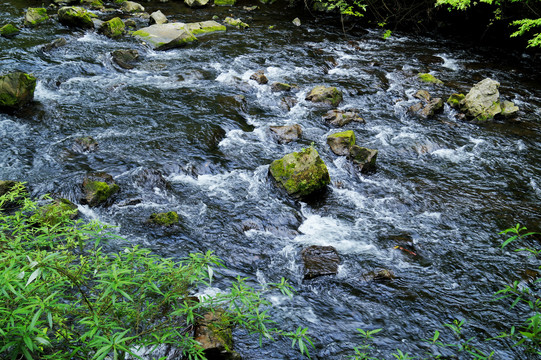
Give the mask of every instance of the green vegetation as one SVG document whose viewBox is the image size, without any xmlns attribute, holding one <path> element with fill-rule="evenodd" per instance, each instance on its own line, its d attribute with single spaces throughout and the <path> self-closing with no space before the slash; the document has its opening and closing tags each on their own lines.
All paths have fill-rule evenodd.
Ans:
<svg viewBox="0 0 541 360">
<path fill-rule="evenodd" d="M 263 293 L 277 289 L 287 295 L 291 295 L 291 287 L 284 278 L 280 283 L 267 285 L 258 290 L 248 286 L 245 279 L 237 278 L 224 293 L 196 298 L 192 296 L 198 289 L 208 286 L 214 277 L 214 269 L 223 266 L 220 260 L 209 251 L 205 254 L 192 254 L 179 261 L 163 258 L 137 246 L 130 246 L 112 251 L 108 244 L 109 240 L 118 237 L 106 232 L 107 226 L 96 222 L 86 223 L 70 220 L 68 213 L 60 216 L 55 224 L 39 221 L 42 209 L 26 196 L 23 184 L 16 182 L 9 192 L 0 196 L 0 292 L 2 296 L 0 307 L 0 354 L 3 359 L 79 359 L 83 360 L 125 359 L 128 354 L 136 358 L 142 358 L 134 352 L 145 349 L 151 351 L 162 344 L 170 345 L 182 352 L 184 358 L 204 360 L 205 356 L 201 346 L 190 334 L 207 313 L 220 314 L 220 321 L 212 327 L 219 332 L 220 324 L 241 327 L 262 339 L 289 338 L 303 354 L 308 355 L 308 346 L 311 342 L 307 335 L 307 329 L 301 327 L 294 331 L 285 331 L 275 327 L 268 313 L 270 305 Z M 19 201 L 19 209 L 11 213 L 4 212 L 5 204 Z"/>
<path fill-rule="evenodd" d="M 162 213 L 153 213 L 149 218 L 149 222 L 157 225 L 166 226 L 171 226 L 179 223 L 180 219 L 179 220 L 179 215 L 174 211 L 168 211 L 170 212 Z"/>
<path fill-rule="evenodd" d="M 492 5 L 494 7 L 493 12 L 494 16 L 493 21 L 500 21 L 504 19 L 504 9 L 512 5 L 518 6 L 523 5 L 531 8 L 531 3 L 534 1 L 524 0 L 481 0 L 472 2 L 471 0 L 436 0 L 436 6 L 440 6 L 445 5 L 449 6 L 449 9 L 464 10 L 472 6 L 476 6 L 482 3 Z M 541 27 L 541 18 L 533 19 L 528 18 L 511 21 L 511 25 L 519 27 L 510 37 L 515 37 L 530 34 L 531 37 L 528 42 L 528 47 L 541 47 L 541 31 L 532 35 L 530 33 L 535 28 Z M 539 16 L 534 10 L 532 11 L 538 16 Z"/>
</svg>

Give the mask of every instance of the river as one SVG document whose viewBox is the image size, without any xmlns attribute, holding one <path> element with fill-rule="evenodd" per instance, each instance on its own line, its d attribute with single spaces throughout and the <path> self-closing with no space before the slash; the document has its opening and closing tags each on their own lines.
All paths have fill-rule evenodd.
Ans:
<svg viewBox="0 0 541 360">
<path fill-rule="evenodd" d="M 127 35 L 116 41 L 92 31 L 75 31 L 52 21 L 35 29 L 25 27 L 15 39 L 0 38 L 0 73 L 18 70 L 34 74 L 38 79 L 34 103 L 15 114 L 0 113 L 0 178 L 27 181 L 34 196 L 49 193 L 75 201 L 84 219 L 97 219 L 113 226 L 128 242 L 147 246 L 163 256 L 181 258 L 192 252 L 214 251 L 229 267 L 213 286 L 218 290 L 236 275 L 250 278 L 251 285 L 288 278 L 298 292 L 292 299 L 272 294 L 273 315 L 284 329 L 308 326 L 317 348 L 311 350 L 313 359 L 346 359 L 360 340 L 356 329 L 383 329 L 375 338 L 378 355 L 387 358 L 397 348 L 420 356 L 432 348 L 424 341 L 440 330 L 447 341 L 454 338 L 441 324 L 466 319 L 465 336 L 475 336 L 480 349 L 495 349 L 497 359 L 524 358 L 509 342 L 482 342 L 511 327 L 518 318 L 507 302 L 492 302 L 495 292 L 538 266 L 535 258 L 498 248 L 505 238 L 496 233 L 519 222 L 539 232 L 541 213 L 541 79 L 537 60 L 531 54 L 475 47 L 445 39 L 396 33 L 383 40 L 383 29 L 342 29 L 339 22 L 274 6 L 250 12 L 241 7 L 213 7 L 191 10 L 179 2 L 143 3 L 149 13 L 160 8 L 170 21 L 195 22 L 233 14 L 251 25 L 244 31 L 229 26 L 226 32 L 203 35 L 197 45 L 162 52 L 154 51 Z M 521 107 L 517 117 L 478 125 L 455 119 L 455 111 L 446 106 L 442 114 L 423 120 L 406 110 L 417 101 L 412 95 L 420 88 L 445 99 L 454 92 L 466 92 L 486 76 L 501 82 L 500 95 Z M 345 93 L 340 109 L 357 108 L 367 123 L 350 123 L 341 130 L 354 130 L 359 145 L 379 150 L 377 172 L 361 175 L 347 159 L 334 155 L 326 144 L 326 136 L 339 130 L 321 120 L 328 109 L 304 100 L 311 88 L 321 84 L 339 87 Z M 324 197 L 309 203 L 293 200 L 277 190 L 268 175 L 269 164 L 275 159 L 313 144 L 329 168 L 332 183 Z M 112 206 L 93 208 L 81 204 L 80 184 L 86 173 L 99 170 L 111 174 L 122 189 Z M 304 281 L 300 251 L 308 245 L 333 245 L 342 258 L 338 274 Z M 239 330 L 235 332 L 237 351 L 246 359 L 292 359 L 301 357 L 284 340 L 259 346 L 257 340 Z M 40 6 L 40 1 L 3 1 L 0 5 L 1 22 L 21 24 L 26 5 Z M 301 124 L 303 139 L 287 144 L 278 144 L 269 132 L 269 125 Z M 144 222 L 152 212 L 177 210 L 183 225 L 164 229 L 150 227 Z M 117 49 L 138 49 L 141 59 L 134 69 L 125 71 L 112 62 L 111 52 Z M 298 85 L 289 93 L 275 93 L 249 78 L 257 70 L 263 70 L 271 83 L 277 81 Z M 140 177 L 146 170 L 159 171 L 170 184 L 169 188 L 148 186 Z M 96 152 L 75 152 L 74 139 L 90 135 L 100 143 Z M 389 268 L 396 277 L 390 281 L 371 281 L 368 273 Z M 443 81 L 444 85 L 423 84 L 415 74 L 428 71 Z M 59 37 L 66 37 L 67 45 L 45 52 L 41 47 Z M 284 106 L 284 96 L 296 101 L 293 107 Z M 301 27 L 291 24 L 295 16 L 301 17 Z"/>
</svg>

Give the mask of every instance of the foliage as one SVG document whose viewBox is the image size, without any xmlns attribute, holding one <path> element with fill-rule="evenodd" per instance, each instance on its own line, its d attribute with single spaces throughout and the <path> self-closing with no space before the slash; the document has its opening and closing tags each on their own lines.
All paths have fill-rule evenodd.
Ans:
<svg viewBox="0 0 541 360">
<path fill-rule="evenodd" d="M 69 220 L 69 211 L 59 215 L 59 222 L 44 222 L 38 205 L 25 196 L 23 184 L 18 184 L 13 191 L 0 197 L 0 210 L 7 203 L 19 199 L 20 209 L 11 213 L 0 211 L 0 349 L 1 359 L 125 359 L 128 354 L 140 359 L 136 352 L 145 349 L 151 351 L 161 345 L 169 345 L 180 350 L 187 359 L 204 359 L 203 349 L 191 336 L 203 314 L 210 313 L 223 313 L 217 327 L 241 326 L 262 339 L 289 338 L 302 354 L 308 355 L 308 345 L 312 345 L 305 328 L 300 327 L 295 331 L 286 331 L 276 328 L 268 313 L 270 304 L 264 297 L 264 292 L 277 288 L 286 295 L 292 295 L 292 289 L 285 279 L 257 290 L 247 285 L 246 280 L 241 278 L 232 283 L 229 291 L 213 296 L 193 297 L 194 292 L 211 284 L 215 268 L 223 267 L 222 262 L 210 251 L 205 254 L 192 254 L 179 261 L 163 258 L 137 246 L 127 247 L 120 251 L 107 251 L 108 241 L 118 237 L 106 232 L 107 226 L 96 222 L 86 223 Z"/>
<path fill-rule="evenodd" d="M 449 6 L 449 10 L 453 9 L 458 10 L 464 10 L 479 3 L 484 3 L 497 6 L 495 11 L 494 9 L 494 20 L 501 20 L 502 16 L 502 9 L 505 4 L 512 3 L 520 3 L 529 6 L 529 0 L 482 0 L 471 2 L 471 0 L 436 0 L 436 6 L 447 5 Z M 521 19 L 511 22 L 511 25 L 519 27 L 510 37 L 515 37 L 525 35 L 533 29 L 541 26 L 541 18 L 535 19 Z M 532 35 L 528 42 L 528 47 L 541 47 L 541 32 Z"/>
<path fill-rule="evenodd" d="M 362 17 L 363 16 L 367 6 L 364 2 L 364 0 L 314 0 L 314 7 L 320 9 L 328 11 L 333 11 L 338 10 L 341 15 L 349 15 L 353 16 Z"/>
</svg>

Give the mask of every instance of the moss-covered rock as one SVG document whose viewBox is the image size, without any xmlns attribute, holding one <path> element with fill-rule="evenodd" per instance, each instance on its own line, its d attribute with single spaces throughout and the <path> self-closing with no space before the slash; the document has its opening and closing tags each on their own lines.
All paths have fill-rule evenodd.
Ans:
<svg viewBox="0 0 541 360">
<path fill-rule="evenodd" d="M 236 1 L 237 0 L 214 0 L 214 4 L 218 6 L 231 6 L 235 5 Z"/>
<path fill-rule="evenodd" d="M 350 149 L 349 157 L 355 164 L 359 166 L 361 172 L 373 172 L 376 168 L 376 163 L 378 152 L 378 150 L 365 148 L 357 145 L 353 145 Z"/>
<path fill-rule="evenodd" d="M 258 70 L 257 72 L 253 73 L 250 77 L 250 79 L 256 81 L 258 84 L 263 85 L 261 84 L 266 84 L 268 83 L 268 79 L 265 75 L 263 70 Z"/>
<path fill-rule="evenodd" d="M 332 125 L 337 127 L 341 127 L 346 125 L 352 122 L 365 123 L 364 119 L 359 116 L 358 110 L 354 109 L 342 110 L 335 110 L 337 109 L 328 111 L 323 117 L 323 121 L 324 120 L 328 122 Z"/>
<path fill-rule="evenodd" d="M 337 133 L 327 136 L 327 143 L 335 154 L 340 156 L 345 155 L 350 155 L 350 149 L 355 143 L 355 134 L 351 129 L 346 131 Z"/>
<path fill-rule="evenodd" d="M 418 78 L 422 81 L 428 83 L 439 84 L 443 84 L 443 81 L 442 81 L 438 79 L 433 75 L 428 73 L 418 73 Z"/>
<path fill-rule="evenodd" d="M 20 72 L 14 72 L 0 77 L 0 109 L 16 109 L 21 107 L 27 103 L 33 100 L 34 92 L 36 85 L 36 79 L 34 76 Z"/>
<path fill-rule="evenodd" d="M 250 26 L 246 23 L 242 22 L 239 18 L 235 19 L 231 17 L 226 17 L 224 20 L 225 23 L 229 25 L 234 26 L 240 29 L 242 28 L 243 29 L 247 28 Z"/>
<path fill-rule="evenodd" d="M 320 85 L 313 88 L 307 96 L 305 100 L 306 100 L 318 103 L 320 102 L 328 104 L 336 107 L 342 101 L 343 97 L 342 92 L 335 87 L 327 87 Z"/>
<path fill-rule="evenodd" d="M 100 0 L 80 0 L 80 4 L 86 6 L 87 6 L 92 9 L 99 10 L 103 10 L 105 7 L 102 1 Z"/>
<path fill-rule="evenodd" d="M 117 38 L 121 36 L 124 32 L 125 28 L 123 21 L 118 17 L 113 18 L 113 19 L 103 22 L 99 29 L 99 32 L 106 36 L 110 38 Z"/>
<path fill-rule="evenodd" d="M 213 20 L 206 21 L 194 23 L 189 23 L 185 24 L 184 28 L 190 32 L 195 35 L 210 33 L 220 31 L 226 31 L 226 26 L 223 25 Z"/>
<path fill-rule="evenodd" d="M 124 1 L 121 6 L 121 10 L 124 12 L 129 13 L 145 12 L 145 8 L 140 4 L 136 2 L 128 1 Z"/>
<path fill-rule="evenodd" d="M 76 219 L 78 215 L 78 211 L 77 206 L 67 199 L 61 198 L 55 200 L 51 203 L 40 208 L 40 209 L 36 215 L 39 221 L 40 222 L 50 226 L 53 226 L 58 224 L 67 218 L 72 220 Z"/>
<path fill-rule="evenodd" d="M 282 158 L 274 161 L 270 164 L 269 172 L 276 181 L 279 186 L 284 188 L 289 194 L 295 197 L 304 197 L 323 189 L 330 183 L 330 177 L 326 166 L 316 150 L 312 147 L 308 147 L 299 152 L 295 152 L 288 154 Z"/>
<path fill-rule="evenodd" d="M 274 92 L 283 92 L 290 91 L 292 87 L 292 86 L 286 83 L 276 82 L 275 82 L 271 84 L 271 91 Z"/>
<path fill-rule="evenodd" d="M 512 117 L 516 115 L 519 110 L 519 107 L 514 104 L 513 102 L 509 101 L 503 101 L 501 104 L 501 115 L 505 117 Z"/>
<path fill-rule="evenodd" d="M 451 107 L 458 110 L 461 106 L 461 102 L 464 100 L 465 96 L 464 94 L 456 93 L 454 94 L 452 94 L 447 100 L 447 104 Z"/>
<path fill-rule="evenodd" d="M 179 215 L 174 211 L 168 211 L 170 212 L 160 213 L 155 213 L 151 214 L 148 220 L 148 222 L 156 225 L 165 226 L 172 226 L 178 224 L 180 221 Z"/>
<path fill-rule="evenodd" d="M 232 326 L 230 318 L 227 312 L 222 309 L 218 309 L 215 311 L 206 313 L 201 317 L 197 319 L 194 331 L 194 340 L 198 342 L 203 350 L 203 353 L 207 359 L 234 360 L 242 360 L 241 356 L 233 350 L 233 341 Z"/>
<path fill-rule="evenodd" d="M 94 24 L 92 18 L 96 16 L 82 7 L 69 6 L 71 7 L 66 6 L 62 7 L 58 10 L 58 19 L 60 23 L 67 26 L 86 29 L 94 29 Z"/>
<path fill-rule="evenodd" d="M 47 11 L 45 8 L 28 8 L 25 15 L 25 25 L 28 26 L 36 26 L 48 20 L 49 18 Z"/>
<path fill-rule="evenodd" d="M 73 146 L 74 151 L 81 153 L 97 151 L 99 145 L 97 141 L 92 137 L 91 136 L 87 136 L 85 137 L 80 137 L 75 139 L 74 144 L 74 148 Z"/>
<path fill-rule="evenodd" d="M 483 122 L 492 119 L 497 115 L 501 113 L 500 96 L 498 89 L 500 85 L 500 83 L 489 78 L 486 78 L 472 87 L 461 103 L 463 109 L 468 117 L 473 119 L 478 122 Z"/>
<path fill-rule="evenodd" d="M 11 38 L 19 34 L 20 30 L 15 26 L 12 24 L 7 24 L 1 27 L 0 28 L 0 36 L 7 38 Z"/>
<path fill-rule="evenodd" d="M 82 185 L 84 196 L 82 202 L 87 204 L 92 207 L 109 204 L 111 201 L 111 197 L 120 190 L 119 186 L 115 183 L 111 175 L 104 173 L 94 173 L 85 178 Z"/>
<path fill-rule="evenodd" d="M 270 129 L 275 135 L 278 140 L 278 142 L 283 144 L 298 140 L 302 135 L 302 130 L 299 124 L 292 124 L 294 125 L 276 126 L 271 126 Z"/>
<path fill-rule="evenodd" d="M 185 28 L 185 24 L 181 23 L 169 23 L 165 24 L 156 24 L 136 31 L 131 35 L 145 42 L 157 50 L 166 50 L 178 47 L 186 46 L 188 44 L 197 41 L 197 38 L 189 31 Z"/>
<path fill-rule="evenodd" d="M 188 6 L 194 8 L 206 6 L 209 2 L 209 0 L 184 0 L 184 3 Z"/>
</svg>

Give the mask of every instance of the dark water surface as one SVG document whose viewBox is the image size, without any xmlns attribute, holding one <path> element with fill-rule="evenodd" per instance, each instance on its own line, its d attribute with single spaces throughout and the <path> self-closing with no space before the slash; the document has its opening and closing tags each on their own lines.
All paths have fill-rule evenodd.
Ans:
<svg viewBox="0 0 541 360">
<path fill-rule="evenodd" d="M 231 27 L 224 33 L 201 36 L 198 46 L 156 53 L 127 35 L 116 42 L 96 33 L 70 30 L 53 21 L 36 29 L 25 28 L 12 40 L 0 38 L 0 73 L 21 69 L 38 77 L 34 104 L 15 114 L 0 114 L 0 178 L 28 181 L 34 195 L 53 193 L 75 201 L 84 217 L 119 226 L 117 231 L 132 243 L 142 244 L 165 256 L 180 258 L 191 252 L 214 250 L 230 268 L 210 292 L 223 288 L 231 276 L 248 276 L 252 284 L 290 279 L 299 292 L 292 300 L 272 293 L 273 314 L 284 329 L 307 325 L 317 346 L 312 352 L 314 359 L 345 359 L 359 341 L 355 329 L 384 328 L 375 341 L 384 356 L 396 348 L 420 355 L 430 348 L 422 340 L 455 318 L 467 320 L 466 336 L 491 337 L 515 324 L 518 315 L 506 303 L 492 302 L 493 293 L 538 265 L 535 259 L 498 249 L 503 239 L 497 232 L 518 222 L 539 231 L 541 210 L 541 80 L 533 56 L 475 49 L 448 41 L 400 34 L 383 41 L 381 30 L 343 32 L 340 25 L 333 26 L 304 14 L 302 27 L 293 26 L 294 11 L 275 8 L 248 12 L 239 7 L 189 10 L 179 3 L 143 3 L 149 12 L 160 8 L 172 20 L 192 22 L 233 14 L 251 25 L 245 32 Z M 420 87 L 444 98 L 455 92 L 464 92 L 487 76 L 499 81 L 502 98 L 515 102 L 521 109 L 517 118 L 478 126 L 457 120 L 450 109 L 432 119 L 420 119 L 405 112 L 415 101 L 413 95 Z M 334 155 L 325 143 L 327 135 L 341 130 L 329 127 L 320 117 L 328 110 L 303 100 L 311 88 L 320 84 L 336 86 L 345 91 L 341 108 L 358 108 L 367 124 L 352 123 L 344 128 L 354 130 L 359 145 L 379 149 L 377 173 L 362 175 L 345 159 Z M 332 183 L 326 196 L 310 205 L 287 198 L 273 186 L 267 175 L 269 162 L 313 143 L 330 170 Z M 85 173 L 101 170 L 111 174 L 122 190 L 112 207 L 92 209 L 80 204 L 80 185 Z M 343 258 L 338 275 L 303 281 L 300 251 L 307 245 L 333 245 Z M 258 347 L 257 341 L 238 330 L 236 348 L 245 359 L 299 359 L 287 341 Z M 269 125 L 301 124 L 304 134 L 302 141 L 281 146 L 271 137 Z M 182 227 L 160 230 L 143 224 L 152 212 L 176 210 L 182 218 Z M 122 70 L 112 62 L 111 50 L 136 48 L 143 57 L 134 70 Z M 299 85 L 291 94 L 271 93 L 269 85 L 257 85 L 249 76 L 262 68 L 270 80 Z M 42 2 L 0 2 L 0 19 L 21 24 L 25 6 Z M 159 170 L 171 184 L 171 188 L 147 186 L 140 179 L 144 170 Z M 496 348 L 498 359 L 525 358 L 508 344 L 479 342 L 482 349 Z M 73 151 L 74 138 L 92 135 L 99 143 L 99 151 L 89 153 Z M 397 278 L 389 282 L 367 281 L 365 274 L 382 269 L 392 270 Z M 420 84 L 415 74 L 429 71 L 445 82 L 445 86 Z M 68 40 L 66 46 L 44 53 L 40 46 L 62 36 Z M 281 105 L 283 96 L 292 96 L 299 102 L 289 110 Z M 416 252 L 415 256 L 394 247 L 401 246 Z"/>
</svg>

